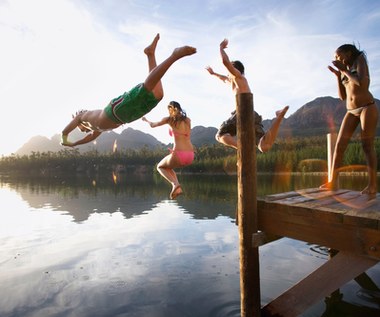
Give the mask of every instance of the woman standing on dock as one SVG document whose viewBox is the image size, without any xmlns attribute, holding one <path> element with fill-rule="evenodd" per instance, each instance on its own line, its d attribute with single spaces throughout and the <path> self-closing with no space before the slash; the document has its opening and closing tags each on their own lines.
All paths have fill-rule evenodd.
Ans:
<svg viewBox="0 0 380 317">
<path fill-rule="evenodd" d="M 365 54 L 364 52 L 357 49 L 355 45 L 349 44 L 344 44 L 337 49 L 335 53 L 335 60 L 331 63 L 336 67 L 328 66 L 328 68 L 337 78 L 339 96 L 341 100 L 346 100 L 346 105 L 347 111 L 343 119 L 339 132 L 333 156 L 331 181 L 321 186 L 321 188 L 338 189 L 338 180 L 339 168 L 341 167 L 344 153 L 353 134 L 358 125 L 361 124 L 361 136 L 362 146 L 366 157 L 369 179 L 368 186 L 360 193 L 367 194 L 372 198 L 377 194 L 377 160 L 374 143 L 378 118 L 378 111 L 373 96 L 369 90 L 370 81 L 369 70 Z"/>
<path fill-rule="evenodd" d="M 187 116 L 185 111 L 181 107 L 179 103 L 175 101 L 171 101 L 168 106 L 169 116 L 164 118 L 157 122 L 151 122 L 143 116 L 142 120 L 148 123 L 153 128 L 167 124 L 170 126 L 169 134 L 174 137 L 174 148 L 169 150 L 171 153 L 165 157 L 158 163 L 157 168 L 158 172 L 172 185 L 172 190 L 170 194 L 170 199 L 175 199 L 178 195 L 182 194 L 182 189 L 174 169 L 190 165 L 194 159 L 194 149 L 190 139 L 191 133 L 191 120 Z"/>
</svg>

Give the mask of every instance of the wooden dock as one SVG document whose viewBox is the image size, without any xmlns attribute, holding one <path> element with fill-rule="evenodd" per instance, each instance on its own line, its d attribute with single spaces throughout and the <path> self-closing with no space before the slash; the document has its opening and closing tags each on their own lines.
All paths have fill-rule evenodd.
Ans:
<svg viewBox="0 0 380 317">
<path fill-rule="evenodd" d="M 257 200 L 258 227 L 261 233 L 265 233 L 292 238 L 328 247 L 339 252 L 322 266 L 284 293 L 261 309 L 261 316 L 282 316 L 286 317 L 297 316 L 306 310 L 310 306 L 323 299 L 348 282 L 380 261 L 380 193 L 375 199 L 369 200 L 367 195 L 362 195 L 356 191 L 345 190 L 331 191 L 319 189 L 307 189 L 272 195 Z M 260 245 L 263 238 L 262 234 L 253 234 L 253 246 Z"/>
<path fill-rule="evenodd" d="M 255 136 L 253 106 L 253 95 L 249 93 L 236 94 L 237 132 L 237 150 L 238 198 L 237 219 L 239 231 L 240 279 L 241 305 L 241 317 L 296 317 L 312 305 L 328 296 L 343 285 L 361 274 L 380 261 L 380 196 L 368 201 L 368 195 L 362 195 L 358 192 L 348 190 L 330 191 L 318 189 L 308 189 L 268 196 L 263 199 L 257 199 L 256 160 Z M 259 262 L 259 246 L 265 242 L 265 233 L 272 235 L 292 238 L 328 247 L 336 251 L 336 254 L 320 267 L 284 293 L 262 308 L 261 305 Z M 334 147 L 333 142 L 328 142 L 329 155 L 328 160 L 329 175 L 331 175 L 331 155 Z"/>
</svg>

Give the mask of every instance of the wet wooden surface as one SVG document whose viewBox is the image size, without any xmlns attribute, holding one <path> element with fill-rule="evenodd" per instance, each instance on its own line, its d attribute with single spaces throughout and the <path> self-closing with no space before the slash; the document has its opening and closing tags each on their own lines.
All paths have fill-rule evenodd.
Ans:
<svg viewBox="0 0 380 317">
<path fill-rule="evenodd" d="M 259 230 L 270 234 L 292 238 L 332 248 L 340 251 L 335 256 L 291 288 L 262 308 L 260 316 L 271 317 L 295 317 L 317 302 L 380 261 L 380 195 L 371 198 L 356 191 L 347 190 L 329 191 L 316 188 L 289 192 L 267 196 L 257 200 L 258 220 Z"/>
<path fill-rule="evenodd" d="M 257 199 L 258 221 L 259 230 L 272 234 L 309 242 L 332 248 L 338 250 L 352 252 L 357 255 L 371 257 L 380 261 L 380 193 L 374 199 L 369 199 L 368 195 L 363 195 L 356 191 L 346 190 L 331 191 L 314 188 L 271 195 Z"/>
</svg>

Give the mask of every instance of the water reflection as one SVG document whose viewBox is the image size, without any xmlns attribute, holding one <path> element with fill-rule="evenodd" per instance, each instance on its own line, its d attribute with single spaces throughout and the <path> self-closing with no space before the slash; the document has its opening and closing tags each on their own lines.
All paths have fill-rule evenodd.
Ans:
<svg viewBox="0 0 380 317">
<path fill-rule="evenodd" d="M 210 309 L 205 298 L 214 293 L 217 305 L 234 296 L 238 301 L 239 288 L 236 228 L 227 217 L 222 216 L 212 221 L 196 221 L 181 207 L 175 201 L 162 201 L 140 214 L 128 219 L 120 212 L 106 213 L 95 212 L 79 225 L 67 219 L 67 215 L 47 209 L 29 209 L 29 213 L 39 219 L 38 223 L 24 223 L 19 218 L 19 225 L 24 226 L 30 225 L 35 228 L 22 233 L 16 238 L 9 235 L 0 237 L 3 247 L 1 251 L 0 291 L 3 295 L 0 299 L 0 316 L 185 316 L 191 311 L 193 316 L 201 316 Z M 24 215 L 28 207 L 14 212 Z M 11 195 L 8 189 L 2 189 L 7 195 Z M 205 306 L 199 306 L 203 302 Z"/>
<path fill-rule="evenodd" d="M 0 177 L 0 184 L 5 184 L 19 192 L 23 200 L 27 201 L 31 208 L 44 208 L 48 207 L 54 210 L 66 212 L 73 216 L 74 221 L 80 222 L 87 220 L 90 214 L 94 212 L 105 213 L 121 212 L 127 219 L 149 210 L 159 202 L 168 199 L 169 187 L 160 177 L 149 174 L 136 175 L 120 174 L 115 184 L 112 174 L 105 177 L 90 177 L 86 175 L 78 175 L 70 177 L 59 176 L 52 178 L 23 178 L 15 179 L 4 176 Z M 182 178 L 182 183 L 185 194 L 178 199 L 177 203 L 196 219 L 214 219 L 221 214 L 235 219 L 237 190 L 237 176 L 217 175 L 219 176 L 187 175 Z M 291 188 L 306 188 L 315 187 L 321 183 L 321 177 L 290 177 L 288 173 L 278 175 L 260 175 L 257 180 L 258 188 L 257 192 L 259 196 L 287 191 Z"/>
<path fill-rule="evenodd" d="M 185 194 L 176 201 L 168 200 L 169 187 L 161 178 L 150 175 L 133 176 L 122 174 L 115 180 L 112 175 L 94 178 L 86 175 L 78 177 L 57 177 L 50 179 L 15 179 L 0 177 L 0 289 L 0 317 L 29 316 L 150 316 L 157 317 L 198 316 L 219 317 L 240 315 L 238 232 L 234 223 L 236 206 L 236 176 L 181 176 Z M 329 255 L 326 248 L 285 238 L 260 247 L 260 260 L 262 303 L 266 304 L 327 260 Z M 375 266 L 364 275 L 346 285 L 335 294 L 311 308 L 304 316 L 351 316 L 346 314 L 327 315 L 333 308 L 335 313 L 342 306 L 367 314 L 358 316 L 369 316 L 380 313 L 379 295 L 376 288 L 380 283 L 380 266 Z M 295 189 L 318 186 L 323 180 L 320 176 L 312 177 L 281 175 L 263 175 L 258 178 L 258 194 L 263 195 Z"/>
<path fill-rule="evenodd" d="M 116 184 L 112 174 L 105 177 L 82 175 L 69 177 L 57 176 L 53 178 L 21 178 L 17 179 L 0 176 L 0 186 L 5 184 L 19 192 L 23 200 L 27 201 L 32 208 L 44 208 L 48 207 L 54 210 L 67 212 L 73 216 L 74 221 L 80 222 L 88 219 L 89 215 L 94 212 L 105 213 L 121 212 L 127 219 L 149 210 L 159 202 L 168 199 L 169 185 L 156 175 L 147 174 L 135 175 L 121 174 L 117 176 Z M 216 176 L 204 175 L 187 175 L 182 177 L 182 183 L 185 195 L 179 197 L 177 203 L 196 219 L 214 219 L 220 215 L 224 215 L 234 219 L 236 210 L 237 184 L 236 176 L 220 175 Z M 324 182 L 324 176 L 296 175 L 284 174 L 271 175 L 258 175 L 257 182 L 257 194 L 262 197 L 266 195 L 300 189 L 317 187 Z M 342 188 L 360 190 L 365 186 L 367 179 L 363 176 L 348 176 L 339 178 Z"/>
<path fill-rule="evenodd" d="M 66 212 L 73 216 L 74 221 L 80 222 L 87 220 L 90 214 L 94 212 L 103 213 L 121 212 L 127 219 L 151 209 L 163 200 L 168 200 L 169 186 L 159 178 L 147 174 L 136 176 L 123 174 L 118 177 L 118 183 L 114 184 L 111 178 L 98 179 L 94 180 L 88 176 L 67 178 L 57 177 L 53 179 L 18 179 L 0 178 L 1 184 L 6 184 L 19 192 L 23 200 L 27 201 L 31 208 L 44 208 L 48 207 L 54 210 Z M 236 203 L 236 178 L 225 176 L 217 177 L 217 180 L 212 177 L 195 177 L 189 176 L 182 182 L 185 194 L 178 199 L 177 204 L 192 215 L 196 219 L 214 219 L 220 215 L 235 217 Z"/>
</svg>

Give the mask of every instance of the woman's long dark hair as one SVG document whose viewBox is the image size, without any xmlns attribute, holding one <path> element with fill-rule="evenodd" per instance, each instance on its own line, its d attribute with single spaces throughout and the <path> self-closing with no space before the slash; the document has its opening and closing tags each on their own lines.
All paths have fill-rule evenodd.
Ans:
<svg viewBox="0 0 380 317">
<path fill-rule="evenodd" d="M 361 55 L 362 53 L 366 58 L 364 51 L 359 50 L 354 44 L 344 44 L 339 47 L 338 47 L 336 51 L 338 51 L 346 53 L 351 52 L 352 56 L 352 64 L 357 58 L 357 57 Z"/>
<path fill-rule="evenodd" d="M 168 107 L 172 107 L 178 110 L 178 112 L 176 116 L 170 116 L 169 119 L 169 124 L 174 125 L 176 126 L 178 122 L 183 121 L 185 121 L 187 117 L 186 113 L 181 107 L 179 103 L 175 101 L 171 101 L 168 106 Z"/>
</svg>

